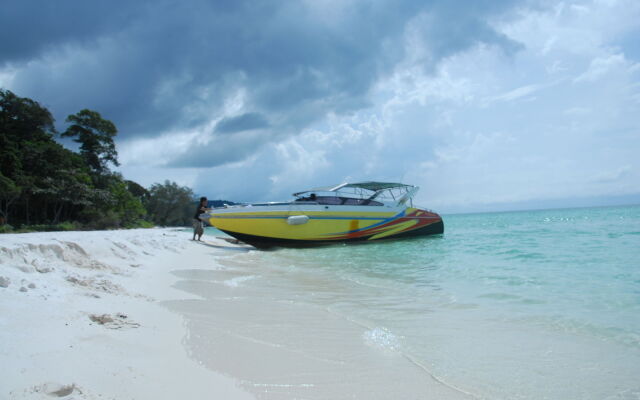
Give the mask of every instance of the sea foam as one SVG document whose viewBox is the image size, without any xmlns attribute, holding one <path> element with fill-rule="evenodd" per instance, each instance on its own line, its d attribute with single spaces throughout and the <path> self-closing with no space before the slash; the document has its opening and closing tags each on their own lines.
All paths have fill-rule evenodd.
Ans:
<svg viewBox="0 0 640 400">
<path fill-rule="evenodd" d="M 387 350 L 394 351 L 398 351 L 400 347 L 400 343 L 399 338 L 387 329 L 383 327 L 375 327 L 374 329 L 368 330 L 363 333 L 363 338 L 366 343 L 371 346 L 381 348 Z"/>
</svg>

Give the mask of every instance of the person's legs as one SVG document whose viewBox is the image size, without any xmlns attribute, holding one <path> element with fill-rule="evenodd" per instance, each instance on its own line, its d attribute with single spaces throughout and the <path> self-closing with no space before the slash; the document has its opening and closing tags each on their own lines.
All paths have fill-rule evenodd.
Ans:
<svg viewBox="0 0 640 400">
<path fill-rule="evenodd" d="M 198 233 L 198 229 L 201 224 L 200 221 L 194 220 L 192 225 L 193 225 L 194 230 L 193 234 L 193 238 L 192 240 L 196 241 L 196 236 Z"/>
<path fill-rule="evenodd" d="M 200 221 L 198 221 L 197 236 L 198 234 L 198 241 L 201 241 L 201 238 L 203 234 L 204 229 L 203 227 L 203 223 Z"/>
</svg>

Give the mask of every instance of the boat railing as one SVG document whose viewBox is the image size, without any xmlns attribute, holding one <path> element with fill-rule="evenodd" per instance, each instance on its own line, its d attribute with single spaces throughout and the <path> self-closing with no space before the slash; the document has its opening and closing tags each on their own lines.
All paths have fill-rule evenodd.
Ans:
<svg viewBox="0 0 640 400">
<path fill-rule="evenodd" d="M 264 203 L 255 203 L 247 204 L 246 207 L 259 206 L 272 206 L 289 205 L 292 203 L 290 202 L 266 202 Z"/>
</svg>

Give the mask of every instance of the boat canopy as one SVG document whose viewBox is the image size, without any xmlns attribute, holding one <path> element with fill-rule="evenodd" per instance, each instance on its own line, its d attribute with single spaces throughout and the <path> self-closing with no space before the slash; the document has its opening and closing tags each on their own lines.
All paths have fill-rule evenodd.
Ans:
<svg viewBox="0 0 640 400">
<path fill-rule="evenodd" d="M 381 182 L 367 181 L 369 182 L 349 183 L 345 183 L 335 186 L 324 187 L 307 190 L 300 192 L 294 193 L 293 196 L 298 196 L 306 193 L 313 192 L 333 192 L 337 191 L 341 189 L 349 188 L 369 190 L 369 191 L 376 192 L 383 190 L 386 190 L 400 188 L 410 189 L 416 187 L 412 185 L 408 185 L 400 183 Z"/>
</svg>

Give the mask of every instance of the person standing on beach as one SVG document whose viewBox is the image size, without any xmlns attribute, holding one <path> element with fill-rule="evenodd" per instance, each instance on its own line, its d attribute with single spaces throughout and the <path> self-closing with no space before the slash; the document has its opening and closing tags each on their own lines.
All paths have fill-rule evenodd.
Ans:
<svg viewBox="0 0 640 400">
<path fill-rule="evenodd" d="M 197 208 L 194 217 L 193 225 L 194 229 L 193 239 L 192 240 L 196 241 L 196 235 L 198 236 L 197 240 L 200 241 L 203 234 L 204 229 L 203 222 L 199 219 L 199 215 L 207 211 L 208 201 L 206 197 L 201 197 Z"/>
</svg>

